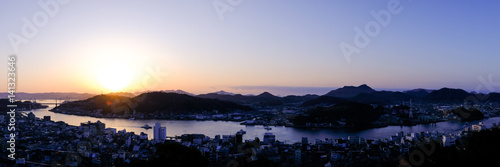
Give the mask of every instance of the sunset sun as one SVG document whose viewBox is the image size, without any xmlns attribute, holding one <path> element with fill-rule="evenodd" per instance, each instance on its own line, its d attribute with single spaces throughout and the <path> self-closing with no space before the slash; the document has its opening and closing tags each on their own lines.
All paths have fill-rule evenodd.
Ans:
<svg viewBox="0 0 500 167">
<path fill-rule="evenodd" d="M 130 84 L 132 80 L 133 74 L 132 70 L 125 64 L 121 62 L 109 62 L 111 63 L 107 64 L 99 70 L 97 74 L 97 78 L 100 83 L 103 87 L 112 91 L 119 91 L 125 88 Z"/>
</svg>

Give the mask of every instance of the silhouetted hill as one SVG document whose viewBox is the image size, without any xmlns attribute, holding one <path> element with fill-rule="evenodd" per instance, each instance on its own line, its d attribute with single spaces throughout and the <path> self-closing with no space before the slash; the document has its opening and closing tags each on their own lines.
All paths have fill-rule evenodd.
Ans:
<svg viewBox="0 0 500 167">
<path fill-rule="evenodd" d="M 320 96 L 316 95 L 312 95 L 308 94 L 308 95 L 301 96 L 293 95 L 286 96 L 282 98 L 283 102 L 286 103 L 302 103 L 306 101 L 314 99 Z"/>
<path fill-rule="evenodd" d="M 54 108 L 52 111 L 63 111 L 70 114 L 86 115 L 95 116 L 90 114 L 91 111 L 94 115 L 96 111 L 101 110 L 98 114 L 113 114 L 120 115 L 127 117 L 134 112 L 147 114 L 148 113 L 161 113 L 165 114 L 170 113 L 178 114 L 199 113 L 206 111 L 210 112 L 214 110 L 221 112 L 235 111 L 236 110 L 247 111 L 254 110 L 250 107 L 241 105 L 231 102 L 212 99 L 206 99 L 182 94 L 159 92 L 148 92 L 132 98 L 114 95 L 98 95 L 88 99 L 64 103 L 59 106 Z"/>
<path fill-rule="evenodd" d="M 136 96 L 132 93 L 124 92 L 116 92 L 112 93 L 105 94 L 108 95 L 120 96 L 127 97 L 132 97 Z"/>
<path fill-rule="evenodd" d="M 455 103 L 463 103 L 466 98 L 472 95 L 465 91 L 461 89 L 441 88 L 443 89 L 436 90 L 431 92 L 430 94 L 426 95 L 424 99 L 432 102 L 436 102 Z"/>
<path fill-rule="evenodd" d="M 254 96 L 246 96 L 239 94 L 232 95 L 224 94 L 213 93 L 210 93 L 206 94 L 202 94 L 195 96 L 197 97 L 211 99 L 215 99 L 219 100 L 228 101 L 234 102 L 240 104 L 252 104 L 259 103 L 265 100 L 266 99 L 261 99 L 260 97 Z"/>
<path fill-rule="evenodd" d="M 490 93 L 486 96 L 488 97 L 484 100 L 490 102 L 495 102 L 500 103 L 500 93 Z"/>
<path fill-rule="evenodd" d="M 343 102 L 339 99 L 325 97 L 348 96 L 350 94 L 359 94 L 348 98 L 344 97 L 345 101 L 354 101 L 369 104 L 392 104 L 410 100 L 411 99 L 415 101 L 423 101 L 433 103 L 463 103 L 466 99 L 472 102 L 500 102 L 500 93 L 491 93 L 486 95 L 482 94 L 475 94 L 469 93 L 461 89 L 456 89 L 444 88 L 432 91 L 424 89 L 415 89 L 402 92 L 384 91 L 375 91 L 364 84 L 358 87 L 347 86 L 330 92 L 330 96 L 323 97 L 323 96 L 317 98 L 303 103 L 303 106 L 310 106 L 322 104 L 327 105 L 336 104 L 334 103 Z M 363 91 L 371 93 L 358 93 Z M 467 98 L 471 98 L 477 101 L 473 101 Z"/>
<path fill-rule="evenodd" d="M 260 94 L 255 97 L 265 98 L 269 98 L 276 99 L 280 97 L 275 96 L 268 92 L 264 92 Z"/>
<path fill-rule="evenodd" d="M 216 99 L 235 102 L 240 104 L 263 105 L 271 106 L 275 105 L 279 105 L 287 103 L 302 103 L 302 107 L 315 106 L 327 106 L 341 102 L 352 101 L 369 104 L 388 104 L 399 103 L 403 101 L 409 101 L 410 99 L 416 102 L 421 101 L 433 103 L 462 103 L 468 97 L 475 95 L 460 89 L 443 88 L 438 90 L 433 91 L 419 88 L 402 92 L 386 91 L 376 91 L 366 85 L 361 85 L 357 87 L 347 86 L 331 91 L 323 96 L 312 95 L 300 96 L 277 97 L 267 92 L 262 93 L 256 96 L 244 96 L 240 94 L 232 95 L 212 93 L 199 95 L 197 97 Z M 500 102 L 500 93 L 489 93 L 486 99 L 480 99 L 479 102 Z"/>
<path fill-rule="evenodd" d="M 226 112 L 236 110 L 249 111 L 253 108 L 246 106 L 240 105 L 233 102 L 223 101 L 215 99 L 208 99 L 190 96 L 188 95 L 172 93 L 156 92 L 152 92 L 148 93 L 145 93 L 133 98 L 133 100 L 138 101 L 136 111 L 146 113 L 158 111 L 163 112 L 180 114 L 178 113 L 194 113 L 204 111 L 210 111 L 217 110 L 220 112 Z"/>
<path fill-rule="evenodd" d="M 234 102 L 239 104 L 254 105 L 273 106 L 277 105 L 281 105 L 285 103 L 301 103 L 305 101 L 313 99 L 319 96 L 315 95 L 310 95 L 298 96 L 292 95 L 284 97 L 281 97 L 275 96 L 268 92 L 264 92 L 256 96 L 246 96 L 239 94 L 232 95 L 228 94 L 220 94 L 216 92 L 214 93 L 202 94 L 197 96 L 197 97 L 204 98 L 215 99 Z"/>
<path fill-rule="evenodd" d="M 177 90 L 162 90 L 161 92 L 170 93 L 185 94 L 185 95 L 196 96 L 193 94 L 179 89 Z"/>
<path fill-rule="evenodd" d="M 294 125 L 303 125 L 309 122 L 312 123 L 327 123 L 338 124 L 337 120 L 338 121 L 344 120 L 348 125 L 359 126 L 369 126 L 381 116 L 385 112 L 376 110 L 370 105 L 361 103 L 353 102 L 343 102 L 335 105 L 331 107 L 320 107 L 312 109 L 308 111 L 308 115 L 304 116 L 297 116 L 294 120 Z"/>
<path fill-rule="evenodd" d="M 411 96 L 401 92 L 383 91 L 375 91 L 377 92 L 367 93 L 363 93 L 348 99 L 350 100 L 368 104 L 391 104 L 395 102 L 406 101 L 408 101 L 413 97 Z"/>
<path fill-rule="evenodd" d="M 17 105 L 17 108 L 25 108 L 26 110 L 38 108 L 45 108 L 49 106 L 45 106 L 39 103 L 33 103 L 30 101 L 15 101 L 14 103 L 10 103 L 9 100 L 10 99 L 0 99 L 0 115 L 5 115 L 9 110 L 10 109 L 6 106 L 9 105 Z M 18 109 L 17 111 L 19 111 Z"/>
<path fill-rule="evenodd" d="M 116 108 L 125 107 L 126 109 L 130 109 L 127 103 L 131 98 L 122 96 L 115 95 L 96 95 L 96 96 L 83 100 L 74 101 L 63 103 L 51 110 L 54 111 L 67 111 L 71 114 L 72 113 L 79 112 L 81 115 L 85 115 L 84 113 L 80 113 L 84 111 L 89 111 L 102 110 L 101 112 L 104 114 L 112 113 L 119 114 L 123 114 L 127 111 L 123 110 L 118 111 L 114 109 Z"/>
<path fill-rule="evenodd" d="M 214 92 L 215 93 L 221 95 L 236 95 L 234 93 L 228 92 L 221 90 L 222 91 Z"/>
<path fill-rule="evenodd" d="M 207 94 L 202 94 L 195 96 L 197 97 L 204 98 L 217 99 L 221 100 L 237 102 L 238 101 L 242 101 L 243 95 L 239 94 L 233 95 L 222 94 L 214 93 L 209 93 Z"/>
<path fill-rule="evenodd" d="M 402 92 L 408 95 L 416 97 L 423 98 L 429 94 L 429 93 L 433 91 L 432 90 L 428 90 L 420 88 L 418 89 L 416 89 L 404 91 Z"/>
<path fill-rule="evenodd" d="M 334 90 L 331 91 L 326 94 L 325 95 L 325 96 L 329 96 L 343 98 L 350 98 L 355 96 L 361 93 L 371 93 L 376 91 L 374 90 L 365 84 L 364 84 L 357 87 L 353 86 L 345 86 L 342 88 L 341 88 Z"/>
<path fill-rule="evenodd" d="M 335 104 L 345 102 L 349 101 L 348 100 L 341 98 L 334 97 L 328 96 L 321 96 L 316 98 L 303 102 L 301 106 L 305 107 L 314 106 L 326 106 Z"/>
<path fill-rule="evenodd" d="M 456 115 L 461 118 L 462 121 L 472 121 L 479 120 L 484 118 L 484 114 L 477 109 L 476 108 L 472 108 L 466 109 L 464 107 L 460 107 L 450 111 Z"/>
</svg>

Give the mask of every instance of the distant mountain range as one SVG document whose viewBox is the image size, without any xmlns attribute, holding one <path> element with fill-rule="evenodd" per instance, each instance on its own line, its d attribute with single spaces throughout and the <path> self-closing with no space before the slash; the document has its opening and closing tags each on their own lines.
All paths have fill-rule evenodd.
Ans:
<svg viewBox="0 0 500 167">
<path fill-rule="evenodd" d="M 254 96 L 247 96 L 239 94 L 228 94 L 226 93 L 222 94 L 215 92 L 217 93 L 211 93 L 198 95 L 197 97 L 203 98 L 223 100 L 224 101 L 229 101 L 241 104 L 252 105 L 261 105 L 268 106 L 281 105 L 287 103 L 301 103 L 305 101 L 311 100 L 320 96 L 316 95 L 309 95 L 299 96 L 291 95 L 283 97 L 276 96 L 268 92 L 264 92 L 258 95 Z"/>
<path fill-rule="evenodd" d="M 43 93 L 31 93 L 17 92 L 19 93 L 15 93 L 16 99 L 28 100 L 33 99 L 68 99 L 72 100 L 77 99 L 86 99 L 90 97 L 95 96 L 95 94 L 83 93 L 59 93 L 55 92 Z M 6 97 L 11 94 L 7 93 L 0 93 L 0 97 Z"/>
<path fill-rule="evenodd" d="M 368 86 L 366 85 L 361 85 L 357 87 L 353 86 L 346 86 L 337 90 L 333 90 L 326 94 L 313 100 L 305 101 L 302 106 L 331 105 L 346 101 L 352 101 L 370 104 L 391 104 L 399 102 L 408 101 L 412 100 L 417 101 L 436 103 L 453 103 L 476 102 L 496 102 L 500 103 L 500 93 L 479 94 L 473 93 L 469 93 L 461 89 L 441 88 L 443 89 L 435 90 L 417 89 L 400 92 L 390 91 L 376 91 Z"/>
<path fill-rule="evenodd" d="M 295 96 L 291 95 L 283 97 L 275 96 L 268 92 L 262 93 L 256 96 L 246 96 L 239 94 L 225 93 L 219 93 L 219 92 L 197 95 L 197 97 L 215 99 L 226 101 L 230 101 L 241 104 L 248 105 L 280 105 L 288 103 L 301 103 L 301 106 L 305 107 L 312 106 L 326 106 L 349 101 L 371 104 L 390 104 L 404 102 L 412 100 L 416 102 L 449 103 L 462 103 L 466 100 L 475 99 L 480 99 L 474 97 L 482 95 L 482 94 L 469 93 L 461 89 L 444 88 L 437 90 L 429 90 L 420 88 L 401 92 L 397 91 L 377 91 L 364 84 L 359 86 L 345 86 L 339 89 L 333 90 L 322 96 L 314 95 Z M 480 100 L 482 102 L 500 102 L 500 93 L 491 93 L 483 96 L 488 97 Z"/>
<path fill-rule="evenodd" d="M 251 105 L 272 106 L 294 103 L 304 106 L 329 105 L 336 104 L 340 102 L 352 101 L 370 104 L 391 104 L 410 100 L 417 101 L 439 103 L 463 103 L 464 101 L 475 102 L 500 102 L 500 93 L 492 93 L 486 94 L 470 93 L 461 89 L 443 88 L 438 90 L 416 89 L 399 92 L 400 91 L 377 91 L 364 84 L 359 86 L 346 86 L 333 90 L 322 96 L 314 95 L 305 95 L 301 96 L 295 95 L 291 95 L 283 97 L 276 96 L 268 92 L 264 92 L 258 95 L 244 95 L 227 92 L 222 90 L 217 92 L 197 95 L 181 90 L 164 90 L 159 92 L 168 93 L 172 93 L 186 95 L 199 98 L 210 99 L 233 102 L 242 105 L 253 106 Z M 67 99 L 86 99 L 95 96 L 94 94 L 68 93 L 17 93 L 16 96 L 19 99 L 54 99 L 58 98 Z M 127 97 L 134 97 L 143 93 L 128 93 L 121 92 L 108 94 Z M 7 97 L 8 93 L 0 93 L 0 96 Z"/>
<path fill-rule="evenodd" d="M 410 90 L 404 91 L 402 92 L 404 93 L 412 96 L 419 97 L 424 97 L 433 91 L 434 90 L 430 90 L 419 88 L 417 89 Z"/>
<path fill-rule="evenodd" d="M 164 90 L 160 92 L 170 93 L 174 93 L 187 95 L 194 96 L 195 94 L 190 93 L 179 89 L 177 90 Z"/>
<path fill-rule="evenodd" d="M 228 92 L 221 90 L 222 91 L 214 92 L 215 94 L 224 95 L 236 95 L 234 93 Z"/>
</svg>

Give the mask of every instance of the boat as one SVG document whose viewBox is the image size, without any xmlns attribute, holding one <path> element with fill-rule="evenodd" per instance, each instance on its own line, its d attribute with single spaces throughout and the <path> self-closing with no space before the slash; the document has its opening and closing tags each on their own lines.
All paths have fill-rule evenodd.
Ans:
<svg viewBox="0 0 500 167">
<path fill-rule="evenodd" d="M 145 125 L 140 128 L 148 129 L 151 129 L 152 127 L 147 124 L 145 124 Z"/>
<path fill-rule="evenodd" d="M 129 120 L 135 120 L 135 118 L 131 117 L 133 118 L 129 118 Z"/>
<path fill-rule="evenodd" d="M 272 128 L 268 126 L 266 126 L 265 129 L 267 130 L 271 130 Z"/>
<path fill-rule="evenodd" d="M 246 131 L 245 131 L 241 129 L 241 130 L 236 133 L 245 134 L 246 134 Z"/>
</svg>

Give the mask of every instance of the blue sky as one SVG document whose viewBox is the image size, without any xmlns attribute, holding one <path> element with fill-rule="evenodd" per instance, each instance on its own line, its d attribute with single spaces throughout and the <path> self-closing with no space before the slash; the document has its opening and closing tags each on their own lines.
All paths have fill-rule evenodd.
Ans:
<svg viewBox="0 0 500 167">
<path fill-rule="evenodd" d="M 432 1 L 428 0 L 398 1 L 301 1 L 295 0 L 285 1 L 243 0 L 238 4 L 231 4 L 225 0 L 218 1 L 232 9 L 222 14 L 222 20 L 213 4 L 217 1 L 71 1 L 61 4 L 53 17 L 48 16 L 48 22 L 41 27 L 37 27 L 38 32 L 25 43 L 19 45 L 17 54 L 13 49 L 8 34 L 12 33 L 22 36 L 23 17 L 32 22 L 38 12 L 45 12 L 42 3 L 59 1 L 0 1 L 0 35 L 0 55 L 7 56 L 13 54 L 18 55 L 18 91 L 31 92 L 92 92 L 111 91 L 103 87 L 96 75 L 105 72 L 100 69 L 112 62 L 120 62 L 133 71 L 131 75 L 132 81 L 122 91 L 181 89 L 195 93 L 202 93 L 223 90 L 257 94 L 251 90 L 233 89 L 237 87 L 338 87 L 365 84 L 378 89 L 398 89 L 454 87 L 473 91 L 482 84 L 477 78 L 492 75 L 493 81 L 500 80 L 499 54 L 500 22 L 499 1 Z M 389 11 L 388 4 L 397 2 L 400 13 L 391 14 L 391 21 L 372 37 L 369 44 L 347 60 L 340 47 L 341 42 L 353 45 L 356 36 L 355 27 L 365 30 L 366 25 L 377 20 L 369 12 Z M 151 76 L 151 69 L 162 72 L 161 76 Z M 280 92 L 280 94 L 302 94 L 302 92 Z M 157 77 L 147 84 L 142 81 Z M 491 91 L 482 86 L 482 91 Z"/>
</svg>

